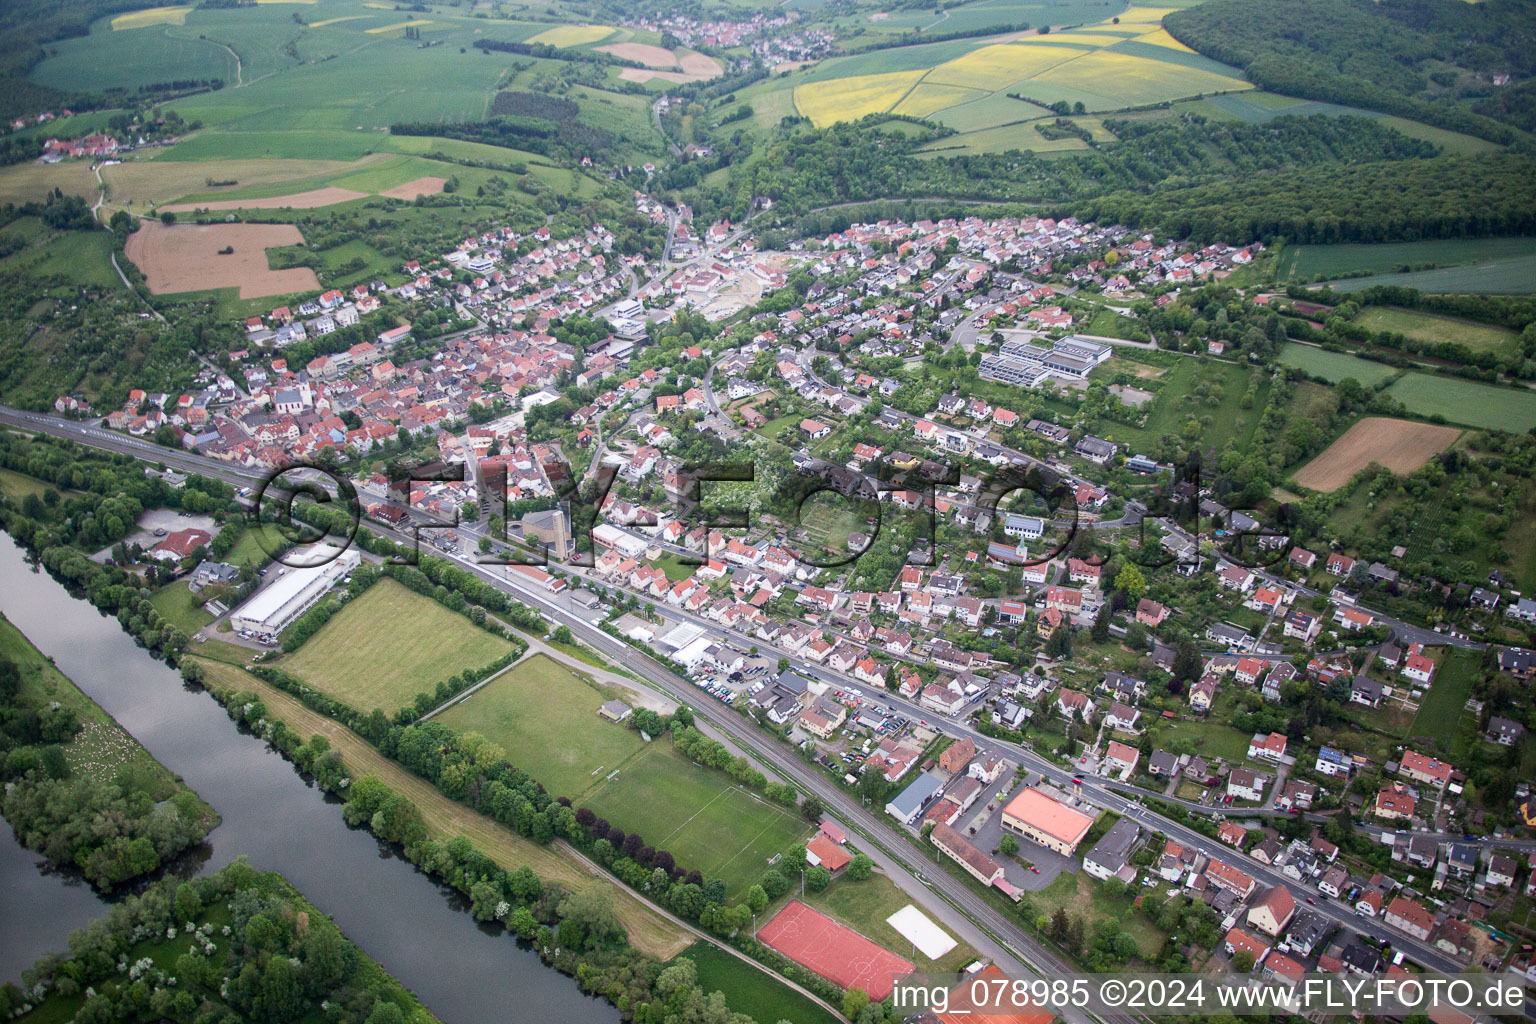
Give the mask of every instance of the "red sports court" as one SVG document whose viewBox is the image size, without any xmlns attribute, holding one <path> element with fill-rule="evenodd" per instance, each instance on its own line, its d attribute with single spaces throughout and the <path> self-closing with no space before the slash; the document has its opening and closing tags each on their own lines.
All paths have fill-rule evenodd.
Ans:
<svg viewBox="0 0 1536 1024">
<path fill-rule="evenodd" d="M 845 989 L 857 987 L 867 992 L 873 1001 L 882 1001 L 892 992 L 895 979 L 914 970 L 914 965 L 797 900 L 787 905 L 758 931 L 759 939 L 798 963 Z"/>
</svg>

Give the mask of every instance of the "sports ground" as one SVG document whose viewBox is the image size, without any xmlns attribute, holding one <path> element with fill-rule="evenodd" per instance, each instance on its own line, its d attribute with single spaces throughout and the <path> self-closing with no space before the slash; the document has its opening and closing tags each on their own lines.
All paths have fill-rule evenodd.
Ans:
<svg viewBox="0 0 1536 1024">
<path fill-rule="evenodd" d="M 432 691 L 438 682 L 469 669 L 480 669 L 510 651 L 510 643 L 476 626 L 466 618 L 390 579 L 382 579 L 350 602 L 296 652 L 277 663 L 280 669 L 364 712 L 378 709 L 391 713 L 411 702 L 419 691 Z"/>
<path fill-rule="evenodd" d="M 845 989 L 862 988 L 876 1003 L 890 995 L 896 979 L 915 970 L 911 962 L 888 951 L 856 932 L 796 900 L 789 903 L 757 932 L 759 939 L 801 965 Z"/>
<path fill-rule="evenodd" d="M 611 695 L 546 656 L 527 659 L 437 718 L 439 722 L 457 730 L 478 732 L 504 748 L 512 762 L 529 773 L 554 794 L 593 811 L 624 831 L 640 833 L 653 848 L 671 852 L 679 864 L 726 882 L 730 898 L 737 898 L 762 877 L 771 858 L 803 840 L 811 827 L 791 809 L 779 806 L 740 786 L 722 772 L 697 765 L 679 754 L 665 736 L 646 744 L 636 730 L 600 719 L 597 708 Z"/>
</svg>

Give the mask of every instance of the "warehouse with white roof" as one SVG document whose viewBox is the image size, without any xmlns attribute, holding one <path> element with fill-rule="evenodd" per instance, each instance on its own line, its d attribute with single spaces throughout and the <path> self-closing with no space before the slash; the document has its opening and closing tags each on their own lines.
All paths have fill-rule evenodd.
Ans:
<svg viewBox="0 0 1536 1024">
<path fill-rule="evenodd" d="M 275 635 L 290 625 L 307 610 L 315 605 L 328 590 L 360 564 L 360 553 L 349 547 L 321 565 L 288 569 L 286 574 L 258 592 L 230 616 L 230 623 L 236 630 Z"/>
</svg>

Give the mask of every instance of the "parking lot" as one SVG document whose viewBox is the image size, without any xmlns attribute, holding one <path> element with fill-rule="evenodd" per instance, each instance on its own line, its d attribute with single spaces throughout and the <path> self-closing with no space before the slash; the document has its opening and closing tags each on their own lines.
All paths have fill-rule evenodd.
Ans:
<svg viewBox="0 0 1536 1024">
<path fill-rule="evenodd" d="M 1003 806 L 1029 781 L 1028 776 L 1016 786 L 1012 785 L 1010 774 L 988 788 L 984 796 L 978 800 L 978 811 L 960 822 L 960 830 L 978 849 L 992 857 L 1003 866 L 1006 880 L 1020 890 L 1036 891 L 1046 888 L 1064 871 L 1076 873 L 1080 867 L 1077 857 L 1066 857 L 1021 837 L 1018 858 L 1005 857 L 997 851 L 1003 832 L 1001 824 Z M 1020 859 L 1030 862 L 1039 872 L 1034 871 L 1020 863 Z"/>
<path fill-rule="evenodd" d="M 169 533 L 194 528 L 201 529 L 212 535 L 217 532 L 217 527 L 210 515 L 182 513 L 170 508 L 156 508 L 145 511 L 139 518 L 135 530 L 123 540 L 130 548 L 135 544 L 141 545 L 145 550 L 151 549 Z M 112 557 L 112 549 L 116 545 L 111 545 L 91 556 L 94 561 L 103 562 Z"/>
</svg>

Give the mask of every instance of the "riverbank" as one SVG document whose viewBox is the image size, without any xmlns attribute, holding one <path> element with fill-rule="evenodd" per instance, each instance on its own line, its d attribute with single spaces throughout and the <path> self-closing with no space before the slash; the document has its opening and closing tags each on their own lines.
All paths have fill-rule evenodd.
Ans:
<svg viewBox="0 0 1536 1024">
<path fill-rule="evenodd" d="M 158 871 L 162 866 L 203 841 L 220 820 L 218 813 L 153 757 L 127 730 L 69 679 L 13 624 L 0 616 L 0 701 L 8 712 L 0 722 L 7 749 L 5 793 L 0 794 L 0 809 L 23 845 L 43 855 L 54 868 L 78 873 L 99 890 L 108 891 Z"/>
<path fill-rule="evenodd" d="M 176 872 L 193 876 L 217 870 L 244 854 L 258 870 L 277 870 L 337 923 L 351 940 L 413 992 L 445 1024 L 472 1024 L 493 1019 L 515 1024 L 577 1019 L 593 1024 L 618 1024 L 620 1013 L 606 1001 L 583 994 L 571 978 L 545 967 L 536 951 L 474 920 L 458 892 L 434 883 L 390 845 L 345 822 L 339 807 L 258 737 L 240 729 L 204 691 L 186 687 L 177 672 L 139 647 L 114 616 L 98 614 L 50 575 L 37 571 L 19 544 L 0 539 L 0 610 L 153 756 L 222 813 L 223 820 L 200 849 L 176 864 Z M 71 931 L 102 915 L 104 906 L 87 887 L 39 869 L 38 858 L 11 844 L 0 862 L 0 920 L 25 922 L 25 927 L 0 928 L 0 980 L 15 979 L 45 951 L 65 948 Z"/>
<path fill-rule="evenodd" d="M 694 941 L 694 935 L 661 917 L 623 887 L 611 883 L 606 874 L 584 870 L 556 848 L 541 846 L 443 796 L 436 788 L 383 755 L 347 727 L 312 710 L 287 693 L 229 664 L 200 658 L 190 658 L 205 672 L 205 685 L 217 693 L 244 689 L 259 694 L 274 716 L 303 738 L 322 734 L 341 755 L 353 776 L 373 775 L 418 806 L 433 838 L 447 840 L 462 835 L 506 870 L 526 865 L 542 878 L 575 888 L 599 882 L 615 890 L 614 909 L 636 949 L 662 960 L 668 960 Z"/>
<path fill-rule="evenodd" d="M 83 1019 L 136 1018 L 145 1012 L 180 1020 L 218 1010 L 245 1018 L 296 1019 L 324 1011 L 326 1019 L 341 1024 L 440 1024 L 413 994 L 341 934 L 336 925 L 277 872 L 257 872 L 240 860 L 211 875 L 185 882 L 170 877 L 113 907 L 106 915 L 70 937 L 69 954 L 48 955 L 32 969 L 29 990 L 0 988 L 0 1020 L 19 1010 L 37 1024 Z"/>
</svg>

